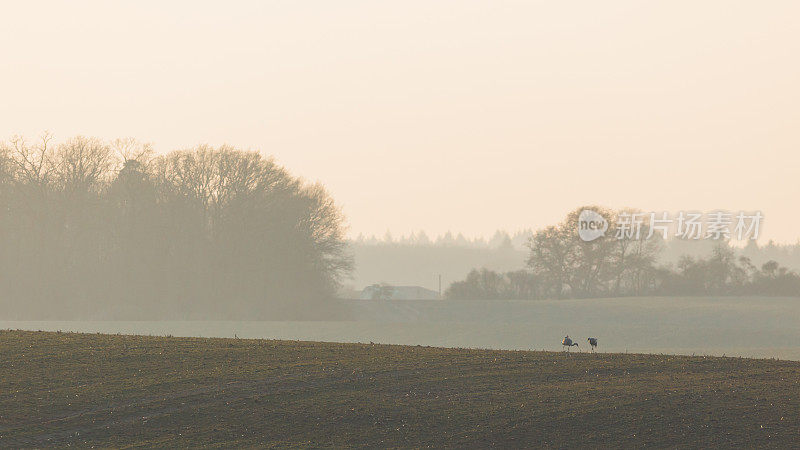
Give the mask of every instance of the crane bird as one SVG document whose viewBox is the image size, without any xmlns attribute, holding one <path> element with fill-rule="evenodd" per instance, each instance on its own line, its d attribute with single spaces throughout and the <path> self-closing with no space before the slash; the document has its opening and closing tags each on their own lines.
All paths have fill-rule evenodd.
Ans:
<svg viewBox="0 0 800 450">
<path fill-rule="evenodd" d="M 589 336 L 588 341 L 591 347 L 593 353 L 598 344 L 598 342 L 597 338 L 590 337 Z"/>
<path fill-rule="evenodd" d="M 579 346 L 577 342 L 573 342 L 571 338 L 567 335 L 563 340 L 562 342 L 562 346 L 566 346 L 567 348 L 567 352 L 569 352 L 570 347 L 573 346 Z"/>
</svg>

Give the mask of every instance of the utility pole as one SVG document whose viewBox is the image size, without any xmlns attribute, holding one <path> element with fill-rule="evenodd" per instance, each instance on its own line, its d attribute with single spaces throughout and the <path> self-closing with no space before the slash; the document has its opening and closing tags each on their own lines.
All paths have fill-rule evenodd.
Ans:
<svg viewBox="0 0 800 450">
<path fill-rule="evenodd" d="M 438 290 L 439 295 L 439 299 L 442 299 L 442 278 L 440 273 L 438 276 L 438 286 L 439 286 Z"/>
</svg>

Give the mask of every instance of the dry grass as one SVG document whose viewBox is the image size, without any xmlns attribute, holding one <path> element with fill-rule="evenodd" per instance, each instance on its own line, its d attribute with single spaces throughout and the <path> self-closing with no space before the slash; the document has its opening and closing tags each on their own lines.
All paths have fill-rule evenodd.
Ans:
<svg viewBox="0 0 800 450">
<path fill-rule="evenodd" d="M 0 332 L 0 446 L 240 446 L 244 445 L 315 446 L 581 446 L 762 446 L 797 447 L 800 443 L 800 363 L 768 360 L 641 355 L 521 352 L 282 341 L 182 338 L 5 331 Z"/>
</svg>

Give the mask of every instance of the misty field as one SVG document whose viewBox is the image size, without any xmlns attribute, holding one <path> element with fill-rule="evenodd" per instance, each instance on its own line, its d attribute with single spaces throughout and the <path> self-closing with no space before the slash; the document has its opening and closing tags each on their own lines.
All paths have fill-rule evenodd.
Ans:
<svg viewBox="0 0 800 450">
<path fill-rule="evenodd" d="M 223 447 L 249 445 L 306 446 L 469 446 L 480 445 L 531 446 L 672 446 L 690 443 L 696 446 L 797 446 L 800 442 L 800 362 L 730 358 L 602 354 L 471 350 L 422 347 L 232 339 L 181 338 L 37 332 L 4 331 L 0 333 L 0 446 L 180 446 L 209 444 Z"/>
<path fill-rule="evenodd" d="M 572 351 L 586 351 L 586 337 L 599 338 L 599 352 L 735 356 L 800 360 L 800 299 L 772 297 L 629 297 L 622 298 L 518 301 L 388 301 L 356 300 L 343 302 L 347 320 L 331 321 L 0 321 L 0 329 L 15 329 L 185 336 L 285 339 L 336 342 L 351 342 L 517 350 L 561 350 L 560 341 L 567 333 L 581 345 Z"/>
</svg>

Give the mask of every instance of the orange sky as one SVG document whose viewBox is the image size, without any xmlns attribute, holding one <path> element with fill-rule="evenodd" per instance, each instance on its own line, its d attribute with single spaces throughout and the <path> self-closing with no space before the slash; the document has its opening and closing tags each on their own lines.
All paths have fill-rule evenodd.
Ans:
<svg viewBox="0 0 800 450">
<path fill-rule="evenodd" d="M 202 143 L 226 143 L 270 153 L 296 174 L 325 183 L 349 217 L 351 234 L 406 234 L 423 228 L 432 236 L 448 230 L 489 237 L 495 229 L 537 228 L 560 220 L 568 210 L 586 204 L 673 211 L 692 209 L 762 210 L 765 216 L 762 237 L 792 243 L 800 237 L 798 204 L 800 155 L 800 35 L 798 2 L 639 2 L 504 2 L 500 1 L 292 2 L 16 2 L 4 6 L 0 31 L 0 138 L 22 133 L 33 138 L 47 128 L 60 140 L 80 133 L 107 138 L 131 136 L 153 143 L 160 152 Z"/>
</svg>

